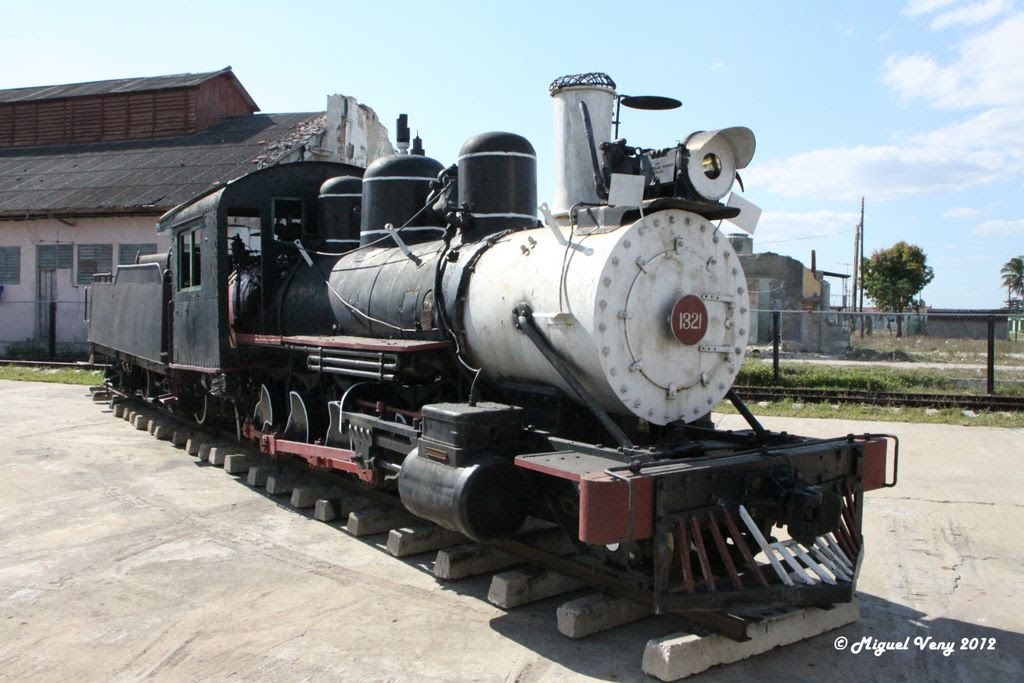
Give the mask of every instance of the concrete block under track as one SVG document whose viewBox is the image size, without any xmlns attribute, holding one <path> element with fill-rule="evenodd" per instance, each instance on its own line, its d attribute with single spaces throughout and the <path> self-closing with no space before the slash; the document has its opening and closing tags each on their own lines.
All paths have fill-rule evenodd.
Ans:
<svg viewBox="0 0 1024 683">
<path fill-rule="evenodd" d="M 253 457 L 249 455 L 241 453 L 229 453 L 225 456 L 223 464 L 224 470 L 227 474 L 236 475 L 246 474 L 253 465 L 254 461 Z"/>
<path fill-rule="evenodd" d="M 585 585 L 577 580 L 559 573 L 535 567 L 528 567 L 520 569 L 513 569 L 493 576 L 488 594 L 488 601 L 505 609 L 509 609 L 581 588 Z"/>
<path fill-rule="evenodd" d="M 447 548 L 438 552 L 434 566 L 434 574 L 437 578 L 447 580 L 455 580 L 505 569 L 523 561 L 518 558 L 493 546 L 484 545 L 475 543 L 468 543 Z"/>
<path fill-rule="evenodd" d="M 151 434 L 158 440 L 162 440 L 166 441 L 171 439 L 173 433 L 171 425 L 165 422 L 161 421 L 155 423 L 151 430 Z"/>
<path fill-rule="evenodd" d="M 238 446 L 223 444 L 216 444 L 210 447 L 209 458 L 209 463 L 214 466 L 223 468 L 226 458 L 230 455 L 238 453 Z"/>
<path fill-rule="evenodd" d="M 338 517 L 336 501 L 329 499 L 318 499 L 315 503 L 313 516 L 315 520 L 323 522 L 330 522 L 336 520 Z"/>
<path fill-rule="evenodd" d="M 564 603 L 556 611 L 558 631 L 570 638 L 581 638 L 647 617 L 653 613 L 651 609 L 633 601 L 598 593 Z"/>
<path fill-rule="evenodd" d="M 296 486 L 291 490 L 290 506 L 300 509 L 304 509 L 314 507 L 319 499 L 326 498 L 330 499 L 336 497 L 338 493 L 335 488 L 329 485 L 317 485 L 304 485 Z"/>
<path fill-rule="evenodd" d="M 350 534 L 358 537 L 388 532 L 392 529 L 412 524 L 419 519 L 402 510 L 394 509 L 368 508 L 360 510 L 353 510 L 348 516 L 345 528 Z"/>
<path fill-rule="evenodd" d="M 643 672 L 663 681 L 674 681 L 699 673 L 717 665 L 733 663 L 778 647 L 796 643 L 857 621 L 860 617 L 858 603 L 854 601 L 825 610 L 814 608 L 799 609 L 767 617 L 749 625 L 746 630 L 750 640 L 737 642 L 719 634 L 700 635 L 680 634 L 650 640 L 645 647 L 642 662 Z"/>
<path fill-rule="evenodd" d="M 403 557 L 420 553 L 439 550 L 457 544 L 465 544 L 468 539 L 462 535 L 444 528 L 434 525 L 420 525 L 390 530 L 386 548 L 390 554 L 396 557 Z"/>
<path fill-rule="evenodd" d="M 372 507 L 372 502 L 368 499 L 360 496 L 346 495 L 340 495 L 327 498 L 319 499 L 315 502 L 313 515 L 316 520 L 324 522 L 329 522 L 337 520 L 347 520 L 352 511 L 364 510 Z"/>
<path fill-rule="evenodd" d="M 451 580 L 502 570 L 524 561 L 494 546 L 472 543 L 449 547 L 439 551 L 434 566 L 434 574 L 437 578 Z M 559 529 L 542 529 L 518 538 L 546 552 L 562 555 L 572 550 L 571 542 Z"/>
<path fill-rule="evenodd" d="M 295 481 L 293 476 L 288 474 L 275 473 L 268 476 L 266 480 L 265 487 L 268 494 L 276 496 L 283 495 L 289 495 L 292 491 L 295 485 Z"/>
<path fill-rule="evenodd" d="M 269 477 L 273 470 L 271 466 L 253 466 L 248 469 L 246 481 L 247 485 L 254 487 L 264 487 L 268 481 Z"/>
<path fill-rule="evenodd" d="M 361 496 L 341 493 L 336 489 L 332 489 L 329 496 L 315 501 L 313 517 L 318 521 L 327 522 L 342 520 L 347 522 L 348 518 L 353 511 L 365 510 L 373 507 L 372 501 Z"/>
</svg>

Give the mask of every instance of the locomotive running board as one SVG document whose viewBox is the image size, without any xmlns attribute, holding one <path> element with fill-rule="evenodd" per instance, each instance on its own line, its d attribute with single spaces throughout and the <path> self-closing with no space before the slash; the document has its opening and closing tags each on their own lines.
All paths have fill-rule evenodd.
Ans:
<svg viewBox="0 0 1024 683">
<path fill-rule="evenodd" d="M 446 340 L 392 339 L 361 337 L 337 335 L 333 336 L 315 336 L 309 335 L 287 336 L 240 333 L 236 335 L 239 344 L 267 347 L 298 347 L 314 350 L 318 348 L 328 348 L 375 352 L 410 353 L 434 351 L 451 347 L 453 343 Z"/>
</svg>

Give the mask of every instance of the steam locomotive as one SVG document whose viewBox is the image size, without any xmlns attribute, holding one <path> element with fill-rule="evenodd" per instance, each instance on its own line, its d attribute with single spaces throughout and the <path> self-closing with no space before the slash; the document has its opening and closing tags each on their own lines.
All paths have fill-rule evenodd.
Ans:
<svg viewBox="0 0 1024 683">
<path fill-rule="evenodd" d="M 502 131 L 470 137 L 450 168 L 408 146 L 408 130 L 399 128 L 399 154 L 376 160 L 365 169 L 319 161 L 268 167 L 224 184 L 166 213 L 155 228 L 171 236 L 170 252 L 142 258 L 91 287 L 89 336 L 95 355 L 111 359 L 110 387 L 201 422 L 227 422 L 265 453 L 353 476 L 368 486 L 395 492 L 410 512 L 476 540 L 506 544 L 531 519 L 560 527 L 575 549 L 570 556 L 530 549 L 531 558 L 664 612 L 708 615 L 755 605 L 820 605 L 851 600 L 861 557 L 863 491 L 888 485 L 887 443 L 879 434 L 818 440 L 765 430 L 731 389 L 745 353 L 750 305 L 740 260 L 715 223 L 740 211 L 721 202 L 754 154 L 754 135 L 743 127 L 693 133 L 674 147 L 648 150 L 611 137 L 621 105 L 653 110 L 679 105 L 667 97 L 622 97 L 604 73 L 557 78 L 550 86 L 556 117 L 556 192 L 552 204 L 537 206 L 535 150 L 524 137 Z M 747 418 L 748 431 L 715 430 L 707 415 L 725 397 Z"/>
</svg>

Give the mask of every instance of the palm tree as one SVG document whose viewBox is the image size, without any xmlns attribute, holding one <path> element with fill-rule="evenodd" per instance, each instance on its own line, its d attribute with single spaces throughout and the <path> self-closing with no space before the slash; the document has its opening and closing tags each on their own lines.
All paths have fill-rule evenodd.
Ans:
<svg viewBox="0 0 1024 683">
<path fill-rule="evenodd" d="M 1001 272 L 1002 278 L 1002 284 L 1007 288 L 1008 294 L 1008 308 L 1012 308 L 1012 301 L 1014 293 L 1020 297 L 1024 297 L 1024 256 L 1019 256 L 1010 259 L 1002 268 Z"/>
<path fill-rule="evenodd" d="M 1007 287 L 1008 293 L 1007 309 L 1011 314 L 1014 310 L 1013 299 L 1013 294 L 1024 297 L 1024 256 L 1018 256 L 1009 260 L 1003 267 L 1001 271 L 1003 285 Z M 1020 322 L 1015 323 L 1014 341 L 1017 341 Z"/>
</svg>

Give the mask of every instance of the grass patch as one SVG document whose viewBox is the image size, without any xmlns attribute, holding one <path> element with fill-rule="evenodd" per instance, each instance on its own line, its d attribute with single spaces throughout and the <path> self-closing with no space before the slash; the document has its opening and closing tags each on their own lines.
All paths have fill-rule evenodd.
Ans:
<svg viewBox="0 0 1024 683">
<path fill-rule="evenodd" d="M 883 363 L 861 366 L 785 363 L 780 366 L 780 382 L 774 383 L 772 365 L 751 357 L 743 364 L 736 383 L 742 385 L 838 390 L 856 390 L 876 392 L 947 393 L 970 394 L 949 371 L 933 369 L 911 369 L 887 366 Z M 915 407 L 881 406 L 845 403 L 837 404 L 803 402 L 786 400 L 753 402 L 749 407 L 755 415 L 818 418 L 831 418 L 870 421 L 909 422 L 1016 428 L 1024 428 L 1024 411 L 969 411 L 959 408 L 934 409 Z M 1024 386 L 1005 383 L 998 388 L 1001 395 L 1024 395 Z M 736 412 L 728 401 L 724 401 L 715 410 L 726 413 Z"/>
<path fill-rule="evenodd" d="M 29 381 L 81 385 L 91 386 L 101 384 L 103 377 L 102 372 L 75 368 L 43 368 L 0 364 L 0 380 Z"/>
<path fill-rule="evenodd" d="M 743 364 L 737 378 L 737 384 L 759 386 L 778 386 L 790 388 L 841 389 L 883 392 L 888 391 L 952 392 L 959 391 L 953 378 L 934 370 L 909 370 L 878 365 L 867 368 L 841 365 L 831 366 L 793 362 L 780 364 L 780 382 L 774 382 L 772 366 L 758 359 L 751 359 Z"/>
<path fill-rule="evenodd" d="M 764 401 L 748 404 L 751 411 L 758 417 L 766 416 L 840 419 L 849 420 L 944 424 L 1024 429 L 1024 412 L 1014 411 L 968 411 L 958 408 L 930 409 L 915 407 L 901 407 L 852 404 L 802 403 L 788 400 Z M 737 413 L 729 401 L 722 401 L 713 411 L 721 413 Z"/>
</svg>

